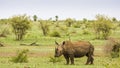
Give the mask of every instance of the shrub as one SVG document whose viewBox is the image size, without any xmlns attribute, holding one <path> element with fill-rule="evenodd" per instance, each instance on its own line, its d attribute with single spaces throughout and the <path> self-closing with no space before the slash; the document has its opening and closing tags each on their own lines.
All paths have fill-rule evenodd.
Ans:
<svg viewBox="0 0 120 68">
<path fill-rule="evenodd" d="M 83 30 L 83 33 L 81 34 L 87 35 L 91 33 L 87 30 Z"/>
<path fill-rule="evenodd" d="M 109 39 L 107 43 L 104 48 L 104 51 L 107 55 L 113 57 L 111 58 L 115 58 L 119 57 L 119 55 L 120 51 L 119 53 L 120 43 L 115 39 Z"/>
<path fill-rule="evenodd" d="M 47 24 L 51 21 L 45 20 L 39 20 L 40 24 L 40 28 L 41 28 L 44 36 L 48 35 L 49 29 L 49 24 Z"/>
<path fill-rule="evenodd" d="M 50 57 L 49 62 L 54 62 L 52 63 L 61 62 L 63 60 L 59 57 L 60 58 Z"/>
<path fill-rule="evenodd" d="M 112 23 L 111 19 L 105 16 L 101 15 L 97 15 L 96 17 L 97 19 L 94 24 L 94 26 L 93 26 L 96 34 L 96 38 L 99 39 L 108 39 L 106 38 L 110 35 L 112 27 Z"/>
<path fill-rule="evenodd" d="M 54 31 L 49 35 L 52 37 L 61 37 L 60 33 L 58 31 Z"/>
<path fill-rule="evenodd" d="M 16 36 L 16 40 L 22 40 L 24 35 L 28 32 L 27 31 L 30 27 L 30 22 L 31 22 L 29 17 L 25 15 L 22 15 L 18 16 L 13 16 L 11 19 L 13 30 L 13 31 Z"/>
<path fill-rule="evenodd" d="M 70 18 L 67 18 L 65 21 L 67 27 L 71 27 L 74 22 L 74 20 Z"/>
<path fill-rule="evenodd" d="M 10 28 L 9 20 L 5 19 L 6 20 L 2 19 L 4 20 L 0 20 L 0 37 L 5 37 L 10 34 L 11 34 L 11 26 Z"/>
<path fill-rule="evenodd" d="M 12 60 L 11 61 L 15 63 L 22 63 L 26 62 L 24 63 L 28 62 L 28 58 L 27 54 L 29 50 L 27 49 L 25 49 L 21 51 L 18 51 L 17 56 L 12 58 Z"/>
<path fill-rule="evenodd" d="M 73 26 L 75 28 L 80 28 L 81 27 L 81 23 L 78 21 L 76 21 Z"/>
</svg>

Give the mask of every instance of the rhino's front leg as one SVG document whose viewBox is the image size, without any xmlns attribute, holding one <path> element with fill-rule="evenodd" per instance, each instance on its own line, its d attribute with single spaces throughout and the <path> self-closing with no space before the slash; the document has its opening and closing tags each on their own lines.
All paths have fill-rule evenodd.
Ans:
<svg viewBox="0 0 120 68">
<path fill-rule="evenodd" d="M 74 65 L 74 55 L 70 55 L 71 65 Z"/>
<path fill-rule="evenodd" d="M 69 57 L 65 55 L 64 54 L 64 58 L 66 59 L 66 63 L 68 66 L 69 62 Z"/>
</svg>

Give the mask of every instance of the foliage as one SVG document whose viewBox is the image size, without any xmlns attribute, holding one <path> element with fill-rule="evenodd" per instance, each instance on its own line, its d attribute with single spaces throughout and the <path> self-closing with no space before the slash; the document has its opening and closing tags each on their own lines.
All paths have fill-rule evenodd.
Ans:
<svg viewBox="0 0 120 68">
<path fill-rule="evenodd" d="M 48 34 L 49 30 L 49 22 L 51 21 L 47 20 L 41 20 L 39 21 L 40 23 L 40 27 L 42 30 L 44 36 L 46 36 Z"/>
<path fill-rule="evenodd" d="M 110 32 L 112 28 L 112 23 L 111 19 L 105 16 L 101 15 L 97 15 L 96 18 L 97 19 L 94 24 L 94 29 L 96 34 L 96 38 L 99 39 L 107 39 L 107 38 L 110 34 L 112 32 Z"/>
<path fill-rule="evenodd" d="M 71 26 L 74 22 L 74 20 L 70 18 L 67 18 L 65 21 L 67 27 L 71 27 Z"/>
<path fill-rule="evenodd" d="M 11 34 L 10 24 L 8 19 L 1 19 L 0 22 L 0 37 L 5 37 L 10 34 Z"/>
<path fill-rule="evenodd" d="M 37 15 L 34 15 L 33 18 L 34 21 L 37 21 L 37 17 L 38 19 Z"/>
<path fill-rule="evenodd" d="M 88 31 L 88 30 L 84 29 L 82 33 L 82 34 L 87 35 L 91 33 Z"/>
<path fill-rule="evenodd" d="M 25 35 L 27 31 L 30 27 L 30 22 L 31 22 L 29 17 L 25 15 L 21 15 L 17 16 L 13 16 L 11 19 L 12 24 L 11 22 L 13 30 L 13 32 L 14 32 L 16 36 L 16 40 L 22 40 L 24 35 Z"/>
<path fill-rule="evenodd" d="M 54 31 L 49 35 L 52 37 L 61 37 L 60 33 L 58 31 Z"/>
<path fill-rule="evenodd" d="M 73 26 L 76 28 L 80 28 L 82 24 L 82 23 L 79 22 L 81 21 L 76 21 Z"/>
<path fill-rule="evenodd" d="M 59 56 L 58 58 L 52 57 L 50 57 L 49 62 L 54 62 L 52 63 L 61 62 L 62 60 Z"/>
<path fill-rule="evenodd" d="M 120 51 L 119 53 L 120 43 L 118 42 L 119 40 L 113 38 L 109 38 L 105 46 L 104 47 L 104 51 L 106 54 L 106 56 L 109 56 L 113 58 L 118 58 L 119 56 Z"/>
<path fill-rule="evenodd" d="M 56 14 L 55 19 L 56 17 L 56 21 L 58 21 L 58 16 Z"/>
<path fill-rule="evenodd" d="M 30 51 L 27 49 L 23 49 L 25 50 L 18 51 L 17 56 L 12 58 L 12 60 L 10 61 L 17 63 L 21 63 L 28 62 L 28 58 L 27 53 Z"/>
</svg>

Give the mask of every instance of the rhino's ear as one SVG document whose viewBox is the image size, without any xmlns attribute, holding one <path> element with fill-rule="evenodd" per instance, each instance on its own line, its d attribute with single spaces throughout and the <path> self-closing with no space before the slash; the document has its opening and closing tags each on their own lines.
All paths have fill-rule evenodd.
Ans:
<svg viewBox="0 0 120 68">
<path fill-rule="evenodd" d="M 62 44 L 63 44 L 64 46 L 65 42 L 64 40 Z"/>
<path fill-rule="evenodd" d="M 56 42 L 55 40 L 55 44 L 58 45 L 60 45 Z"/>
</svg>

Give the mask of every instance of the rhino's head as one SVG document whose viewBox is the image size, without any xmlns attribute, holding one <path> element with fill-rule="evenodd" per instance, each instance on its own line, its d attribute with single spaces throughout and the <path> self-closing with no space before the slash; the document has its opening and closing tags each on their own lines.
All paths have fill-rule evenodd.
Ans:
<svg viewBox="0 0 120 68">
<path fill-rule="evenodd" d="M 63 53 L 63 46 L 65 43 L 65 41 L 62 41 L 64 42 L 60 45 L 55 41 L 56 46 L 57 45 L 55 49 L 55 55 L 53 56 L 58 57 L 60 57 Z"/>
</svg>

